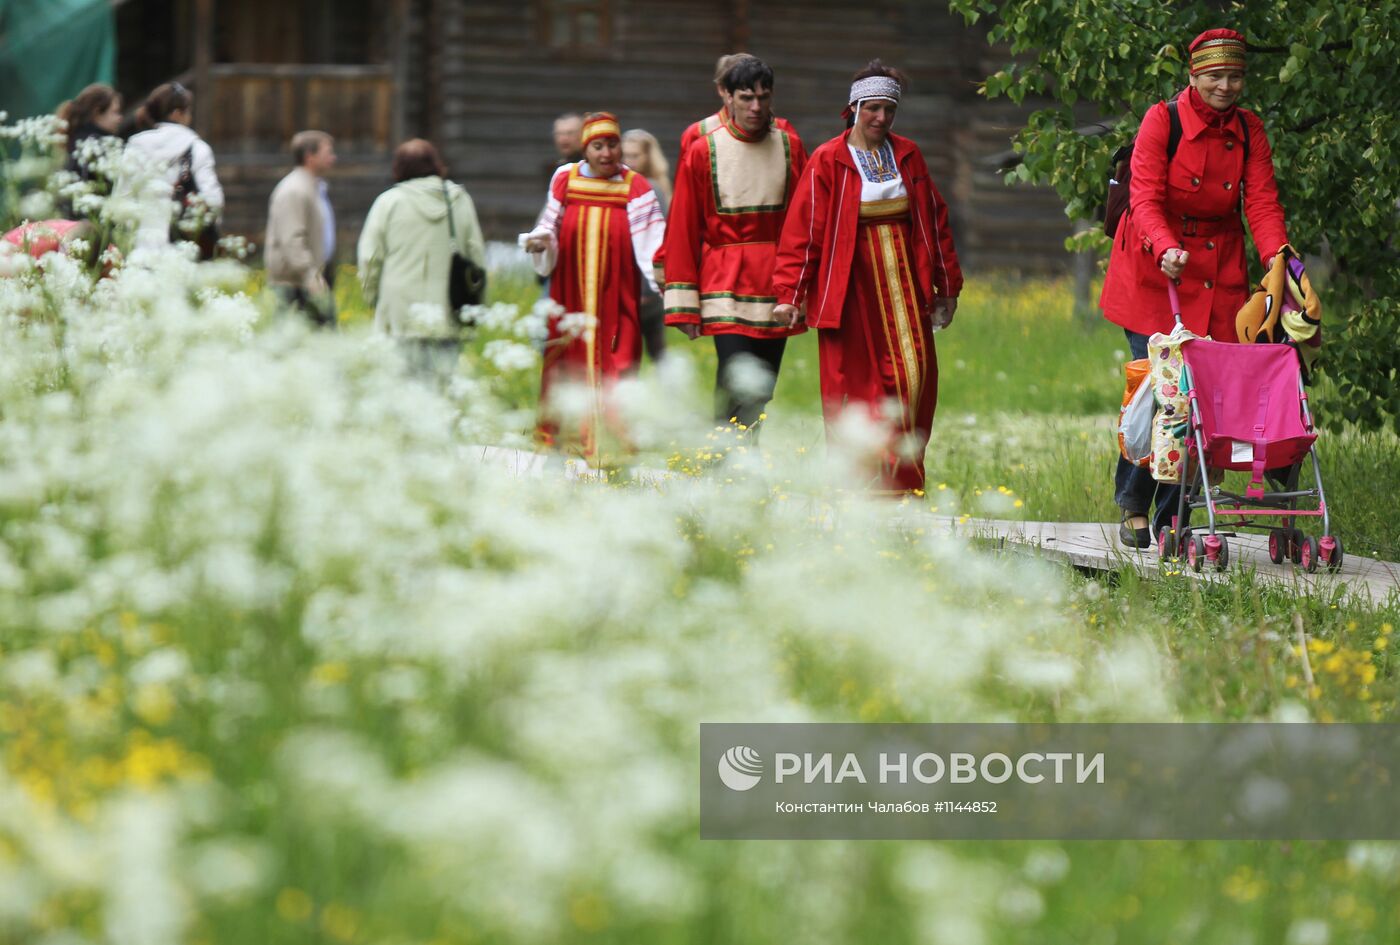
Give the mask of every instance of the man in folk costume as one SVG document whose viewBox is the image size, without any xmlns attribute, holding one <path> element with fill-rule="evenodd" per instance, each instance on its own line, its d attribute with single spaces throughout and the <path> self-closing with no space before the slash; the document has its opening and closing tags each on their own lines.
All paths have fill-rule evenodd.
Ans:
<svg viewBox="0 0 1400 945">
<path fill-rule="evenodd" d="M 951 323 L 963 282 L 949 226 L 947 205 L 932 182 L 924 159 L 914 142 L 890 132 L 904 83 L 901 74 L 876 60 L 855 75 L 845 113 L 850 129 L 815 150 L 790 206 L 782 234 L 774 276 L 775 316 L 796 326 L 805 300 L 807 325 L 818 330 L 822 400 L 829 441 L 838 420 L 847 409 L 857 408 L 890 430 L 871 483 L 876 490 L 899 494 L 922 491 L 925 482 L 924 461 L 937 395 L 937 367 L 933 332 Z"/>
<path fill-rule="evenodd" d="M 680 161 L 663 252 L 665 263 L 665 320 L 694 339 L 704 335 L 714 337 L 718 361 L 716 388 L 716 420 L 753 428 L 772 395 L 787 337 L 804 329 L 774 317 L 773 270 L 776 247 L 791 196 L 806 162 L 806 152 L 795 131 L 779 127 L 772 118 L 773 71 L 761 61 L 749 56 L 728 70 L 723 81 L 730 97 L 721 128 L 692 142 Z M 742 376 L 744 358 L 763 373 L 747 379 Z"/>
<path fill-rule="evenodd" d="M 558 168 L 551 182 L 546 204 L 534 229 L 522 239 L 540 274 L 551 276 L 550 296 L 566 313 L 550 320 L 542 373 L 541 410 L 536 436 L 545 445 L 570 445 L 587 457 L 596 455 L 598 426 L 606 411 L 605 396 L 618 377 L 636 371 L 642 351 L 638 310 L 642 278 L 653 285 L 650 262 L 664 235 L 665 220 L 655 195 L 645 178 L 621 164 L 621 132 L 617 119 L 607 112 L 586 115 L 582 136 L 584 159 Z M 577 429 L 562 430 L 566 420 L 554 399 L 561 387 L 572 384 L 585 387 L 592 401 Z"/>
</svg>

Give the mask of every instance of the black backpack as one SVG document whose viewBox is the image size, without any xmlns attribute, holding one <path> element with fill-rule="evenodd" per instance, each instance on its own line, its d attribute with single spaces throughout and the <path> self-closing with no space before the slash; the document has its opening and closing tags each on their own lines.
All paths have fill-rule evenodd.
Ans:
<svg viewBox="0 0 1400 945">
<path fill-rule="evenodd" d="M 1118 149 L 1110 159 L 1111 175 L 1108 186 L 1104 214 L 1104 232 L 1111 237 L 1116 236 L 1120 220 L 1129 208 L 1131 173 L 1131 160 L 1136 142 L 1136 135 L 1132 141 Z M 1174 99 L 1165 103 L 1169 114 L 1170 127 L 1166 153 L 1168 164 L 1174 157 L 1182 136 L 1182 127 L 1178 111 L 1178 102 Z M 1248 124 L 1241 115 L 1237 113 L 1243 137 L 1244 158 L 1247 165 L 1250 151 L 1250 136 Z"/>
</svg>

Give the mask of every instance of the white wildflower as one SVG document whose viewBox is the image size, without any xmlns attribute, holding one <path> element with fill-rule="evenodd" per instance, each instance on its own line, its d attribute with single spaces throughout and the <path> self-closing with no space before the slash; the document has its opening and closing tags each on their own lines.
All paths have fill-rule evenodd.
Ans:
<svg viewBox="0 0 1400 945">
<path fill-rule="evenodd" d="M 557 326 L 558 334 L 564 338 L 590 338 L 596 329 L 597 320 L 595 316 L 585 312 L 571 312 L 558 317 Z"/>
<path fill-rule="evenodd" d="M 509 340 L 493 340 L 486 343 L 482 355 L 502 372 L 524 371 L 539 368 L 539 354 L 534 348 Z"/>
</svg>

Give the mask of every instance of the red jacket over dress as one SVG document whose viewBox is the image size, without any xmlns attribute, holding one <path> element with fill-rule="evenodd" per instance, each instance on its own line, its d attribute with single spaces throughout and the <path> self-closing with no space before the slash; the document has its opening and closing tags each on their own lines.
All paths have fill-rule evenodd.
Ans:
<svg viewBox="0 0 1400 945">
<path fill-rule="evenodd" d="M 822 144 L 813 154 L 789 206 L 774 272 L 774 291 L 780 303 L 797 305 L 806 300 L 806 326 L 819 329 L 839 328 L 847 294 L 856 244 L 862 180 L 847 146 L 847 131 Z M 892 133 L 887 136 L 909 195 L 914 273 L 921 311 L 927 311 L 934 297 L 957 297 L 964 282 L 954 249 L 946 203 L 932 181 L 923 156 L 913 141 Z"/>
<path fill-rule="evenodd" d="M 1142 120 L 1131 160 L 1130 204 L 1115 238 L 1099 305 L 1109 321 L 1140 334 L 1171 331 L 1173 319 L 1160 259 L 1165 251 L 1178 246 L 1190 255 L 1178 285 L 1183 321 L 1192 332 L 1226 342 L 1236 342 L 1235 316 L 1249 296 L 1243 232 L 1238 209 L 1241 192 L 1245 214 L 1262 260 L 1266 263 L 1288 240 L 1273 167 L 1271 150 L 1261 119 L 1244 109 L 1216 113 L 1189 87 L 1176 97 L 1183 136 L 1169 165 L 1166 155 L 1171 120 L 1164 102 L 1152 106 Z M 1246 167 L 1241 119 L 1249 125 L 1249 161 Z"/>
</svg>

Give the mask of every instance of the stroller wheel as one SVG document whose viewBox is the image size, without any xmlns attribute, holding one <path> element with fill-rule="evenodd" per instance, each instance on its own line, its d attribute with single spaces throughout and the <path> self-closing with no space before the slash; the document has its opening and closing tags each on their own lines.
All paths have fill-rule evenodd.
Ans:
<svg viewBox="0 0 1400 945">
<path fill-rule="evenodd" d="M 1315 573 L 1318 568 L 1320 557 L 1320 551 L 1317 539 L 1311 536 L 1306 536 L 1300 545 L 1298 563 L 1309 573 Z"/>
<path fill-rule="evenodd" d="M 1319 551 L 1326 551 L 1326 563 L 1329 571 L 1338 571 L 1342 565 L 1344 557 L 1342 540 L 1334 536 L 1325 536 L 1319 544 Z"/>
<path fill-rule="evenodd" d="M 1176 540 L 1174 535 L 1172 529 L 1163 527 L 1158 533 L 1158 545 L 1159 559 L 1164 560 L 1170 559 L 1176 557 L 1177 553 Z"/>
<path fill-rule="evenodd" d="M 1291 559 L 1294 564 L 1301 564 L 1301 552 L 1305 537 L 1301 529 L 1295 527 L 1290 530 L 1289 542 Z"/>
<path fill-rule="evenodd" d="M 1268 537 L 1268 552 L 1270 561 L 1277 565 L 1282 563 L 1289 553 L 1289 539 L 1288 532 L 1283 529 L 1274 528 L 1270 530 Z"/>
<path fill-rule="evenodd" d="M 1225 571 L 1228 566 L 1230 557 L 1228 541 L 1223 537 L 1219 539 L 1219 546 L 1214 563 L 1217 571 Z"/>
<path fill-rule="evenodd" d="M 1201 571 L 1206 559 L 1206 551 L 1205 540 L 1203 536 L 1191 536 L 1187 545 L 1187 557 L 1190 567 L 1195 571 Z"/>
</svg>

